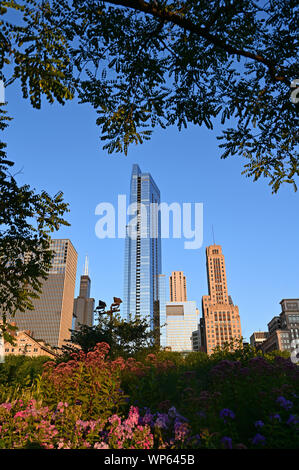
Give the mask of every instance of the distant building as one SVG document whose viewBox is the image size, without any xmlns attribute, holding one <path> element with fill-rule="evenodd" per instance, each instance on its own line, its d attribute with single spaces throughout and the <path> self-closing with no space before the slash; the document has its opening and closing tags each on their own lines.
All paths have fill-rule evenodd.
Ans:
<svg viewBox="0 0 299 470">
<path fill-rule="evenodd" d="M 268 332 L 262 332 L 258 331 L 260 332 L 255 332 L 251 335 L 250 340 L 250 345 L 255 348 L 258 349 L 260 349 L 264 341 L 268 338 L 269 334 Z"/>
<path fill-rule="evenodd" d="M 199 329 L 198 329 L 194 331 L 193 330 L 191 339 L 192 345 L 192 350 L 195 351 L 200 351 L 201 349 L 201 340 L 200 333 Z"/>
<path fill-rule="evenodd" d="M 39 338 L 53 347 L 60 347 L 64 344 L 64 340 L 70 339 L 70 331 L 72 324 L 77 263 L 77 253 L 70 240 L 66 239 L 53 239 L 51 242 L 51 249 L 54 253 L 52 266 L 49 272 L 48 278 L 42 282 L 42 292 L 38 299 L 33 299 L 33 310 L 28 310 L 24 312 L 17 312 L 13 318 L 19 330 L 30 330 L 34 338 Z"/>
<path fill-rule="evenodd" d="M 181 271 L 173 271 L 169 279 L 170 291 L 170 302 L 186 302 L 187 300 L 186 283 L 186 277 L 185 277 L 183 272 Z"/>
<path fill-rule="evenodd" d="M 184 302 L 173 302 L 166 304 L 166 347 L 171 348 L 172 351 L 189 352 L 193 350 L 192 343 L 192 333 L 196 330 L 198 322 L 198 312 L 195 301 L 188 301 Z"/>
<path fill-rule="evenodd" d="M 74 312 L 75 322 L 74 329 L 78 330 L 80 325 L 93 326 L 94 311 L 94 307 L 95 301 L 93 298 L 90 298 L 90 292 L 91 282 L 88 271 L 88 260 L 86 256 L 84 272 L 80 279 L 80 288 L 79 295 L 74 301 Z"/>
<path fill-rule="evenodd" d="M 216 346 L 221 346 L 230 341 L 234 338 L 241 339 L 241 325 L 238 307 L 234 305 L 231 298 L 228 294 L 224 256 L 222 253 L 221 246 L 217 245 L 213 245 L 206 248 L 206 261 L 209 295 L 202 297 L 202 304 L 203 318 L 201 323 L 203 344 L 206 352 L 210 355 Z"/>
<path fill-rule="evenodd" d="M 282 311 L 279 316 L 275 316 L 268 324 L 269 335 L 267 339 L 261 345 L 263 353 L 268 353 L 274 350 L 287 351 L 291 353 L 295 347 L 292 342 L 296 339 L 299 343 L 299 299 L 283 299 L 280 303 Z"/>
<path fill-rule="evenodd" d="M 8 355 L 23 355 L 32 357 L 43 356 L 48 356 L 49 358 L 53 358 L 57 357 L 57 353 L 48 345 L 44 341 L 37 339 L 33 338 L 30 331 L 18 331 L 13 335 L 15 344 L 13 345 L 7 342 L 4 342 L 4 357 Z"/>
</svg>

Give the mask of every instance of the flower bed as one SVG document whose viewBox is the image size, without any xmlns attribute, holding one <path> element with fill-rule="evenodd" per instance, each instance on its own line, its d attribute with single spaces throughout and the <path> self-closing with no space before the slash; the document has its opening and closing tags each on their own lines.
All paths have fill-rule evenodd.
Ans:
<svg viewBox="0 0 299 470">
<path fill-rule="evenodd" d="M 46 364 L 42 375 L 32 388 L 23 392 L 22 398 L 10 399 L 0 405 L 0 448 L 9 448 L 84 449 L 88 448 L 105 449 L 185 449 L 208 448 L 299 448 L 299 401 L 298 392 L 299 376 L 298 367 L 288 359 L 277 357 L 270 359 L 248 356 L 215 361 L 204 357 L 196 363 L 192 357 L 192 369 L 188 361 L 174 362 L 165 354 L 149 355 L 143 360 L 117 358 L 111 361 L 107 356 L 110 347 L 102 342 L 91 352 L 85 355 L 81 352 L 74 354 L 70 361 L 58 365 L 52 362 Z"/>
</svg>

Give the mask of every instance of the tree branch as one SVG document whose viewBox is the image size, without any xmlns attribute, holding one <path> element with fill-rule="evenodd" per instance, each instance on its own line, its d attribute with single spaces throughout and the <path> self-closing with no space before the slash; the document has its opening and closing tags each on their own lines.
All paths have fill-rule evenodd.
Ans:
<svg viewBox="0 0 299 470">
<path fill-rule="evenodd" d="M 284 82 L 289 85 L 289 80 L 283 76 L 277 76 L 276 71 L 276 64 L 259 54 L 240 49 L 228 43 L 225 39 L 210 33 L 208 28 L 199 26 L 188 19 L 175 12 L 170 11 L 165 8 L 161 8 L 157 3 L 150 4 L 142 0 L 104 0 L 104 2 L 125 7 L 148 14 L 165 22 L 171 23 L 176 25 L 183 29 L 202 37 L 210 43 L 232 55 L 236 55 L 251 59 L 257 62 L 264 64 L 269 70 L 271 77 L 275 81 Z"/>
</svg>

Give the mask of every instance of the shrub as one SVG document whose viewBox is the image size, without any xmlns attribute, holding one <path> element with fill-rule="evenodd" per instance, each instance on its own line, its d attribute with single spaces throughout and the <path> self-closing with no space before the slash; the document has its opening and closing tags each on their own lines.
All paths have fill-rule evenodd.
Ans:
<svg viewBox="0 0 299 470">
<path fill-rule="evenodd" d="M 106 360 L 106 357 L 109 350 L 109 345 L 105 343 L 100 343 L 91 351 L 86 354 L 82 351 L 72 354 L 72 359 L 67 362 L 56 365 L 52 361 L 45 364 L 43 372 L 37 386 L 37 396 L 41 396 L 44 403 L 52 409 L 61 401 L 66 402 L 70 405 L 80 404 L 84 415 L 86 419 L 96 419 L 98 416 L 105 417 L 111 416 L 114 412 L 118 412 L 124 404 L 124 394 L 120 387 L 120 367 L 118 362 Z"/>
</svg>

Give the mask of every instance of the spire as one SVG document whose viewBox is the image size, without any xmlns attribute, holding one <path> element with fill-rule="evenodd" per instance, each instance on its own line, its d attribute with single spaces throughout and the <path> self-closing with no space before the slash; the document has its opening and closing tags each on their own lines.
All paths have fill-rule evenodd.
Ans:
<svg viewBox="0 0 299 470">
<path fill-rule="evenodd" d="M 215 241 L 214 232 L 214 228 L 212 224 L 212 229 L 213 239 L 213 243 L 215 246 Z"/>
<path fill-rule="evenodd" d="M 89 276 L 87 275 L 89 275 L 88 270 L 88 263 L 89 265 L 88 255 L 86 255 L 85 259 L 84 274 L 85 275 Z"/>
</svg>

